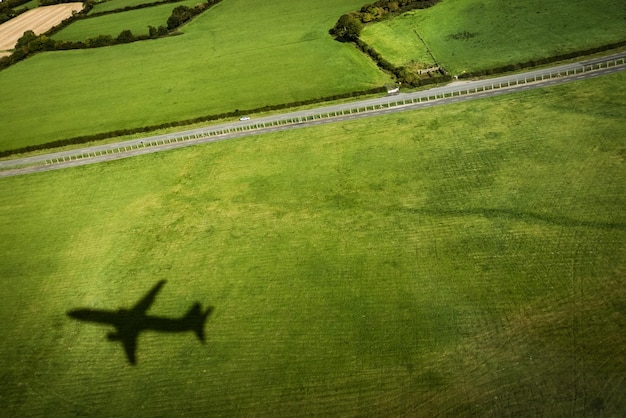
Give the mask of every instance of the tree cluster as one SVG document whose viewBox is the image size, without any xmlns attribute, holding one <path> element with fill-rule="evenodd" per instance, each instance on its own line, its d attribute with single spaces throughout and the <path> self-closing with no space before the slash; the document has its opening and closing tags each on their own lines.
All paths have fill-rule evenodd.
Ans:
<svg viewBox="0 0 626 418">
<path fill-rule="evenodd" d="M 0 24 L 1 24 L 29 10 L 27 7 L 17 8 L 30 1 L 31 0 L 5 0 L 0 3 Z"/>
<path fill-rule="evenodd" d="M 363 27 L 362 23 L 358 16 L 354 13 L 349 13 L 341 16 L 333 28 L 328 32 L 341 42 L 350 42 L 356 41 L 359 37 Z"/>
<path fill-rule="evenodd" d="M 421 9 L 431 7 L 441 0 L 379 0 L 373 3 L 364 5 L 360 10 L 344 14 L 330 31 L 331 35 L 342 41 L 351 41 L 359 36 L 363 24 L 379 21 L 400 13 L 415 9 Z"/>
<path fill-rule="evenodd" d="M 192 8 L 182 5 L 174 8 L 171 15 L 167 20 L 167 26 L 168 30 L 172 30 L 180 26 L 190 20 L 196 15 L 203 11 L 197 6 Z"/>
<path fill-rule="evenodd" d="M 433 6 L 441 0 L 379 0 L 372 4 L 365 4 L 357 13 L 362 23 L 367 23 L 382 20 L 392 15 L 405 12 L 410 10 L 427 8 Z"/>
</svg>

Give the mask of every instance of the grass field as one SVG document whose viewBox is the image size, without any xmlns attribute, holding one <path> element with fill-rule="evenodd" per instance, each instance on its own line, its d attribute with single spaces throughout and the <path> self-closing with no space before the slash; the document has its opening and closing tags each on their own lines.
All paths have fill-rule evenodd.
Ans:
<svg viewBox="0 0 626 418">
<path fill-rule="evenodd" d="M 4 338 L 0 344 L 0 409 L 8 416 L 146 416 L 581 416 L 622 416 L 626 410 L 626 287 L 626 206 L 624 73 L 578 83 L 462 104 L 219 143 L 78 168 L 0 180 L 0 276 L 3 281 L 0 310 Z M 109 309 L 132 305 L 159 280 L 168 280 L 150 313 L 178 317 L 196 300 L 216 308 L 206 325 L 207 345 L 202 345 L 191 335 L 144 333 L 139 340 L 137 367 L 127 365 L 120 345 L 106 340 L 107 328 L 71 321 L 65 312 L 78 307 Z"/>
<path fill-rule="evenodd" d="M 124 30 L 130 30 L 135 35 L 148 35 L 148 25 L 155 27 L 162 25 L 166 26 L 167 19 L 169 18 L 173 9 L 181 5 L 189 7 L 193 7 L 198 4 L 198 0 L 189 0 L 176 3 L 167 4 L 136 10 L 111 14 L 87 19 L 79 20 L 53 36 L 54 40 L 81 41 L 101 35 L 110 35 L 114 37 L 118 35 Z"/>
<path fill-rule="evenodd" d="M 362 38 L 380 52 L 383 56 L 396 65 L 401 65 L 414 61 L 430 64 L 430 59 L 415 32 L 420 34 L 438 62 L 452 74 L 497 67 L 513 63 L 524 62 L 626 40 L 626 3 L 620 0 L 591 1 L 575 0 L 505 2 L 498 0 L 445 0 L 431 9 L 414 11 L 398 18 L 368 26 L 363 31 Z"/>
<path fill-rule="evenodd" d="M 0 72 L 0 89 L 3 95 L 3 111 L 0 115 L 0 151 L 83 135 L 134 127 L 154 125 L 203 116 L 328 96 L 382 86 L 390 79 L 352 46 L 338 43 L 327 33 L 339 15 L 362 5 L 358 0 L 324 0 L 315 2 L 279 0 L 259 3 L 248 0 L 228 0 L 217 5 L 182 28 L 184 35 L 105 48 L 40 54 Z"/>
<path fill-rule="evenodd" d="M 95 4 L 93 8 L 90 12 L 90 14 L 98 13 L 120 9 L 127 7 L 131 7 L 149 3 L 155 3 L 159 0 L 110 0 L 108 1 L 103 1 Z"/>
</svg>

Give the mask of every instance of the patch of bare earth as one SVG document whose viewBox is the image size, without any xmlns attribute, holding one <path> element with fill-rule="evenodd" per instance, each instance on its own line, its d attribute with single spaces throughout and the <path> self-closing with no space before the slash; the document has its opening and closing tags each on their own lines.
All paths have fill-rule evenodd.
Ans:
<svg viewBox="0 0 626 418">
<path fill-rule="evenodd" d="M 83 7 L 82 3 L 75 2 L 35 8 L 16 17 L 0 25 L 0 51 L 5 51 L 13 49 L 18 39 L 21 38 L 26 31 L 31 30 L 37 35 L 42 34 L 72 15 L 73 11 L 80 11 Z"/>
</svg>

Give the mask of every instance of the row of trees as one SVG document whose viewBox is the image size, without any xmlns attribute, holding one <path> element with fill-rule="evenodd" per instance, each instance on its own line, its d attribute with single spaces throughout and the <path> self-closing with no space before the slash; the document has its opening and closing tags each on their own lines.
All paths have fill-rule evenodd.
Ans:
<svg viewBox="0 0 626 418">
<path fill-rule="evenodd" d="M 154 2 L 148 3 L 144 3 L 137 5 L 127 6 L 110 10 L 92 13 L 84 18 L 93 18 L 105 15 L 118 13 L 152 7 L 173 3 L 178 3 L 184 0 L 159 0 Z M 94 0 L 87 0 L 92 1 Z"/>
<path fill-rule="evenodd" d="M 365 5 L 358 11 L 351 12 L 340 17 L 337 23 L 330 31 L 331 35 L 342 41 L 352 41 L 358 37 L 364 24 L 379 21 L 410 10 L 427 8 L 436 4 L 441 0 L 379 0 L 374 3 Z"/>
<path fill-rule="evenodd" d="M 216 0 L 210 0 L 206 3 L 199 4 L 192 8 L 182 5 L 177 7 L 173 9 L 171 16 L 167 19 L 167 28 L 171 30 L 175 29 L 182 25 L 204 11 L 209 7 L 217 2 Z"/>
<path fill-rule="evenodd" d="M 439 2 L 441 0 L 379 0 L 374 3 L 364 5 L 357 13 L 362 23 L 367 23 L 382 20 L 392 15 L 402 13 L 410 10 L 428 8 Z"/>
</svg>

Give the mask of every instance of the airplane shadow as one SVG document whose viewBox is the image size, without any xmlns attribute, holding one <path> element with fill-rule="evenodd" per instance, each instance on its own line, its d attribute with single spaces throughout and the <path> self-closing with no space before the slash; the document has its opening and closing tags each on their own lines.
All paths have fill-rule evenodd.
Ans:
<svg viewBox="0 0 626 418">
<path fill-rule="evenodd" d="M 136 353 L 138 336 L 142 331 L 153 331 L 165 333 L 181 333 L 190 331 L 195 333 L 200 342 L 205 343 L 204 329 L 207 318 L 213 312 L 213 307 L 209 307 L 203 310 L 200 303 L 194 303 L 184 316 L 177 318 L 172 318 L 149 315 L 145 314 L 153 303 L 158 293 L 167 281 L 159 282 L 139 301 L 130 309 L 121 308 L 116 310 L 98 310 L 86 308 L 74 309 L 67 312 L 68 316 L 77 320 L 107 325 L 114 327 L 116 331 L 107 333 L 107 338 L 111 341 L 118 341 L 122 343 L 129 363 L 133 365 L 137 363 Z"/>
</svg>

